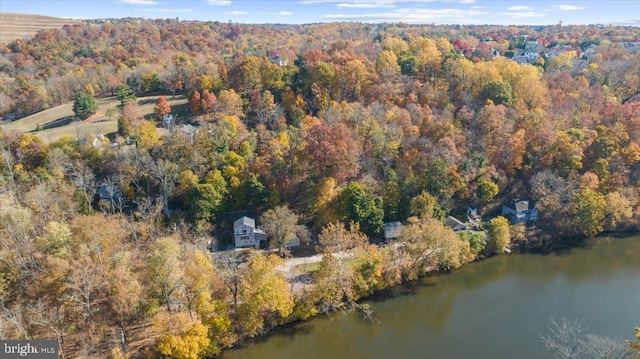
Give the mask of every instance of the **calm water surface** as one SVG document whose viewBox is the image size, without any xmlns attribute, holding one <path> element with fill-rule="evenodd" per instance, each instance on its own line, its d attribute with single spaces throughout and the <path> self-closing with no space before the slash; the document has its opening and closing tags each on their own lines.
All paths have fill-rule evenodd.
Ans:
<svg viewBox="0 0 640 359">
<path fill-rule="evenodd" d="M 288 358 L 475 358 L 548 358 L 550 353 L 544 352 L 539 337 L 547 333 L 550 318 L 580 319 L 592 334 L 624 339 L 633 339 L 634 328 L 640 325 L 640 235 L 623 239 L 600 239 L 586 242 L 583 247 L 547 255 L 528 254 L 496 257 L 477 263 L 470 264 L 452 273 L 424 279 L 419 285 L 399 288 L 389 293 L 387 298 L 369 302 L 374 308 L 379 324 L 364 321 L 356 314 L 345 315 L 336 313 L 309 321 L 257 342 L 249 343 L 245 347 L 225 352 L 224 359 L 241 358 L 279 359 Z"/>
</svg>

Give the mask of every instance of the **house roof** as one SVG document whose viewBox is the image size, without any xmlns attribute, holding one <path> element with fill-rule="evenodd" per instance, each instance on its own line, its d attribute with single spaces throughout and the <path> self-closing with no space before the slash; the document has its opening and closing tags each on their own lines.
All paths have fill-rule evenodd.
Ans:
<svg viewBox="0 0 640 359">
<path fill-rule="evenodd" d="M 505 205 L 508 207 L 514 209 L 518 212 L 522 211 L 526 211 L 530 209 L 530 204 L 528 200 L 524 199 L 518 199 L 510 201 Z"/>
<path fill-rule="evenodd" d="M 251 218 L 244 216 L 234 222 L 234 228 L 236 228 L 240 226 L 245 225 L 249 227 L 255 228 L 255 220 Z"/>
<path fill-rule="evenodd" d="M 401 222 L 397 221 L 393 221 L 395 222 L 388 222 L 383 224 L 385 230 L 399 229 L 401 226 Z"/>
<path fill-rule="evenodd" d="M 449 215 L 447 215 L 445 219 L 445 225 L 449 227 L 454 228 L 462 226 L 466 227 L 466 224 L 454 217 Z"/>
</svg>

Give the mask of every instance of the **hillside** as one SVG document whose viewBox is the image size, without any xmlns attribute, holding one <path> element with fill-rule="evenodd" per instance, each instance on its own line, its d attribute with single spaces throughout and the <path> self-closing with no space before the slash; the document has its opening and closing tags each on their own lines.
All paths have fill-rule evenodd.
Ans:
<svg viewBox="0 0 640 359">
<path fill-rule="evenodd" d="M 640 101 L 634 100 L 640 83 L 640 28 L 575 26 L 564 28 L 373 25 L 344 23 L 281 27 L 169 20 L 114 19 L 40 32 L 34 38 L 0 47 L 0 149 L 0 338 L 57 338 L 67 358 L 208 357 L 277 326 L 337 309 L 364 308 L 357 300 L 435 269 L 454 269 L 473 259 L 502 252 L 509 243 L 556 248 L 563 237 L 578 238 L 640 229 Z M 217 251 L 212 255 L 198 249 L 246 245 L 251 240 L 282 254 L 294 239 L 309 241 L 308 252 L 346 254 L 325 256 L 313 269 L 302 267 L 288 283 L 274 271 L 283 262 L 268 251 Z M 64 136 L 116 132 L 135 141 L 136 146 L 96 146 Z M 151 119 L 152 113 L 176 115 L 191 124 L 163 132 Z M 399 222 L 402 229 L 392 244 L 378 248 L 385 222 Z M 470 233 L 448 215 L 463 220 L 476 209 Z M 77 111 L 92 116 L 81 122 L 72 119 L 72 98 Z M 242 220 L 246 233 L 232 224 L 244 215 L 253 220 Z M 302 292 L 291 289 L 297 282 L 306 286 Z M 261 226 L 267 238 L 255 235 Z"/>
<path fill-rule="evenodd" d="M 65 19 L 46 16 L 26 14 L 4 13 L 0 13 L 0 42 L 9 43 L 20 38 L 30 38 L 35 35 L 38 31 L 46 29 L 61 28 L 67 24 L 76 24 L 80 22 L 70 19 Z"/>
</svg>

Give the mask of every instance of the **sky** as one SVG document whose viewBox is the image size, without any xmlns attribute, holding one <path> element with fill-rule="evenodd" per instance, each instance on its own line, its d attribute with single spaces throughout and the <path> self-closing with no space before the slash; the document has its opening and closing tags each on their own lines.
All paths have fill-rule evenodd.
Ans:
<svg viewBox="0 0 640 359">
<path fill-rule="evenodd" d="M 183 20 L 193 20 L 247 23 L 275 23 L 298 24 L 339 21 L 376 23 L 383 22 L 402 22 L 414 24 L 483 24 L 506 25 L 539 25 L 556 24 L 561 21 L 565 24 L 607 24 L 640 26 L 640 0 L 531 0 L 527 1 L 505 0 L 282 0 L 275 1 L 235 0 L 34 0 L 0 0 L 0 12 L 25 13 L 78 19 L 136 17 L 149 18 L 179 18 Z"/>
</svg>

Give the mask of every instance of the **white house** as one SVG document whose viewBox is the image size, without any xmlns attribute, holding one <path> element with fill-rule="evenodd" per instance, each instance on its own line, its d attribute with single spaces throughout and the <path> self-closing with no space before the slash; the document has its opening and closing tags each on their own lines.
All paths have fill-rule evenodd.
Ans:
<svg viewBox="0 0 640 359">
<path fill-rule="evenodd" d="M 260 229 L 256 228 L 255 221 L 254 219 L 243 216 L 234 222 L 233 229 L 234 227 L 234 243 L 236 248 L 247 247 L 259 247 L 262 241 L 266 241 L 266 234 Z"/>
<path fill-rule="evenodd" d="M 516 199 L 510 201 L 503 205 L 501 213 L 504 217 L 508 218 L 510 222 L 515 223 L 534 221 L 536 221 L 538 216 L 538 212 L 528 200 L 524 199 Z"/>
</svg>

